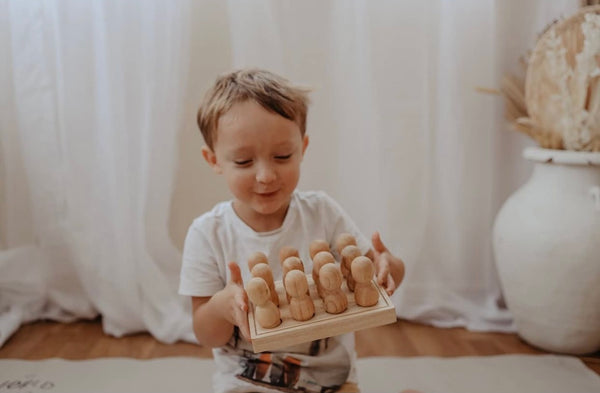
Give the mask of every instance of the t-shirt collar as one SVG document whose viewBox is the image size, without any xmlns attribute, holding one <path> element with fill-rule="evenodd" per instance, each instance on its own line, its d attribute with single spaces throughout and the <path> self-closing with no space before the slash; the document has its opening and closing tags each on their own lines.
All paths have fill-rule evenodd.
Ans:
<svg viewBox="0 0 600 393">
<path fill-rule="evenodd" d="M 270 231 L 262 232 L 258 232 L 253 229 L 240 218 L 235 211 L 233 207 L 233 200 L 229 201 L 228 206 L 228 212 L 232 217 L 232 219 L 236 226 L 243 229 L 242 230 L 250 235 L 258 237 L 267 237 L 275 235 L 285 230 L 289 227 L 294 220 L 296 215 L 297 209 L 297 194 L 296 196 L 297 191 L 294 191 L 291 196 L 289 205 L 283 222 L 280 227 Z"/>
</svg>

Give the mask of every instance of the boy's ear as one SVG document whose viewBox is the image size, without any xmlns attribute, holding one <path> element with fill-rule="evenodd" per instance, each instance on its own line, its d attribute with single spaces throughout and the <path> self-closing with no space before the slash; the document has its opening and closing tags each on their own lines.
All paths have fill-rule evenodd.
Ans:
<svg viewBox="0 0 600 393">
<path fill-rule="evenodd" d="M 309 139 L 308 135 L 305 134 L 303 138 L 302 156 L 303 156 L 309 143 Z"/>
<path fill-rule="evenodd" d="M 222 173 L 222 169 L 218 163 L 217 160 L 216 154 L 208 146 L 204 145 L 201 150 L 202 151 L 202 155 L 205 160 L 208 164 L 217 174 L 221 174 Z"/>
</svg>

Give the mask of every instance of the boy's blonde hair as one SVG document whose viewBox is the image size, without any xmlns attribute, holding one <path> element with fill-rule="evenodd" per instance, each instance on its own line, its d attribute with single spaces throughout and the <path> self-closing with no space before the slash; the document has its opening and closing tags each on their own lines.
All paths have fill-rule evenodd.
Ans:
<svg viewBox="0 0 600 393">
<path fill-rule="evenodd" d="M 267 110 L 278 114 L 287 119 L 294 121 L 299 127 L 303 137 L 305 133 L 308 104 L 308 95 L 309 90 L 292 84 L 286 79 L 268 71 L 259 69 L 243 69 L 220 76 L 206 93 L 197 114 L 197 122 L 206 144 L 213 151 L 217 135 L 218 120 L 235 104 L 249 100 L 253 100 Z"/>
</svg>

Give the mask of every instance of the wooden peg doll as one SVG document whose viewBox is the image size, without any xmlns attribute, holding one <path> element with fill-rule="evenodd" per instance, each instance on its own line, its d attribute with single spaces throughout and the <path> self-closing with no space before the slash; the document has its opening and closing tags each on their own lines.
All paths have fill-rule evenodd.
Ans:
<svg viewBox="0 0 600 393">
<path fill-rule="evenodd" d="M 353 245 L 348 245 L 342 250 L 341 257 L 341 271 L 347 283 L 347 286 L 350 291 L 354 291 L 355 286 L 355 282 L 351 274 L 351 265 L 353 260 L 362 254 L 360 250 L 357 246 Z"/>
<path fill-rule="evenodd" d="M 300 258 L 294 256 L 290 256 L 283 261 L 282 266 L 282 281 L 285 289 L 285 280 L 287 273 L 293 270 L 298 270 L 304 273 L 304 266 Z M 290 296 L 287 292 L 286 288 L 286 296 L 289 303 Z"/>
<path fill-rule="evenodd" d="M 304 266 L 302 262 L 298 257 L 294 256 L 290 256 L 283 261 L 282 266 L 282 276 L 285 281 L 285 277 L 288 272 L 292 270 L 299 270 L 303 272 L 304 272 Z"/>
<path fill-rule="evenodd" d="M 338 314 L 346 310 L 348 306 L 348 300 L 345 293 L 342 291 L 341 286 L 343 281 L 343 277 L 340 268 L 337 264 L 328 263 L 321 268 L 319 274 L 319 278 L 322 290 L 323 304 L 326 312 L 332 314 Z"/>
<path fill-rule="evenodd" d="M 325 264 L 334 263 L 336 262 L 332 254 L 328 251 L 320 251 L 314 256 L 313 261 L 313 266 L 312 277 L 318 292 L 319 296 L 322 297 L 321 284 L 320 286 L 319 275 L 320 270 Z"/>
<path fill-rule="evenodd" d="M 280 249 L 279 256 L 279 260 L 281 264 L 289 257 L 293 256 L 299 258 L 299 253 L 297 249 L 293 247 L 289 246 L 285 246 Z"/>
<path fill-rule="evenodd" d="M 330 250 L 329 244 L 326 241 L 319 239 L 312 241 L 309 247 L 309 253 L 312 260 L 318 252 L 325 251 L 329 252 Z"/>
<path fill-rule="evenodd" d="M 256 264 L 260 263 L 264 263 L 268 265 L 268 261 L 267 256 L 262 252 L 258 251 L 251 254 L 248 259 L 248 268 L 251 272 L 253 268 Z"/>
<path fill-rule="evenodd" d="M 284 281 L 287 293 L 290 299 L 290 313 L 293 319 L 299 321 L 305 321 L 312 318 L 315 313 L 315 309 L 313 301 L 308 294 L 308 282 L 304 273 L 299 270 L 292 270 L 288 272 Z"/>
<path fill-rule="evenodd" d="M 355 239 L 354 236 L 348 233 L 341 233 L 337 238 L 335 242 L 335 249 L 339 256 L 341 256 L 341 253 L 344 248 L 349 245 L 353 245 L 356 246 L 357 244 Z"/>
<path fill-rule="evenodd" d="M 273 328 L 279 325 L 281 322 L 280 312 L 278 307 L 272 302 L 269 288 L 265 280 L 259 277 L 252 277 L 246 285 L 246 291 L 250 300 L 255 306 L 254 312 L 255 314 L 255 319 L 262 328 Z"/>
<path fill-rule="evenodd" d="M 379 299 L 379 293 L 372 280 L 375 270 L 373 263 L 367 256 L 359 256 L 352 261 L 351 268 L 351 274 L 355 281 L 355 288 L 354 292 L 356 304 L 365 307 L 376 305 Z"/>
<path fill-rule="evenodd" d="M 275 287 L 273 275 L 270 267 L 265 263 L 257 263 L 252 269 L 250 274 L 254 277 L 259 277 L 263 279 L 267 284 L 269 288 L 271 295 L 271 299 L 275 305 L 279 306 L 279 299 Z"/>
</svg>

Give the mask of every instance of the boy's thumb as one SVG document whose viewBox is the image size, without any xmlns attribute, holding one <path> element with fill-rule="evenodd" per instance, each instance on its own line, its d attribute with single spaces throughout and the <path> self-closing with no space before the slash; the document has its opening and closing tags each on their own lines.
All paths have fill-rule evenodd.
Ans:
<svg viewBox="0 0 600 393">
<path fill-rule="evenodd" d="M 230 272 L 230 281 L 231 281 L 237 284 L 243 285 L 243 282 L 240 268 L 238 264 L 234 262 L 230 262 L 228 265 Z"/>
<path fill-rule="evenodd" d="M 388 251 L 381 239 L 379 232 L 378 231 L 372 234 L 372 242 L 374 249 L 377 253 L 383 253 L 387 251 Z"/>
</svg>

